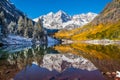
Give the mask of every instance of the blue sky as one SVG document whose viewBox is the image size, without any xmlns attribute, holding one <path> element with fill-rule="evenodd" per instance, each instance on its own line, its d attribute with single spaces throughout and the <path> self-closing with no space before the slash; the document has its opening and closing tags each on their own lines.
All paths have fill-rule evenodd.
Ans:
<svg viewBox="0 0 120 80">
<path fill-rule="evenodd" d="M 15 6 L 26 14 L 27 14 L 28 17 L 32 18 L 32 19 L 48 13 L 51 12 L 57 12 L 58 10 L 62 10 L 71 15 L 85 13 L 89 12 L 100 13 L 106 5 L 107 3 L 111 1 L 112 0 L 10 0 L 11 2 L 15 4 Z"/>
</svg>

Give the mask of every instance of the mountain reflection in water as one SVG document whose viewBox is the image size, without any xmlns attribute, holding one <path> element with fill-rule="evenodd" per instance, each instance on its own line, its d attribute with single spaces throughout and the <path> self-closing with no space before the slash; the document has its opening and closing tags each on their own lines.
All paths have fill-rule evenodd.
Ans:
<svg viewBox="0 0 120 80">
<path fill-rule="evenodd" d="M 100 45 L 96 45 L 78 44 L 71 44 L 67 45 L 57 45 L 52 47 L 48 47 L 45 45 L 39 46 L 23 46 L 17 45 L 6 47 L 4 47 L 0 48 L 0 80 L 108 80 L 113 80 L 115 76 L 111 75 L 113 77 L 109 77 L 106 73 L 107 72 L 111 73 L 116 71 L 120 71 L 120 46 L 118 45 L 106 45 L 108 46 Z"/>
<path fill-rule="evenodd" d="M 41 64 L 37 64 L 37 62 L 32 62 L 34 63 L 30 66 L 27 66 L 26 69 L 25 69 L 20 72 L 15 76 L 15 80 L 22 80 L 26 79 L 29 80 L 76 80 L 74 79 L 80 80 L 78 79 L 87 80 L 102 80 L 103 78 L 102 76 L 95 66 L 89 61 L 81 57 L 73 55 L 73 54 L 46 54 L 45 56 L 44 54 L 43 60 Z"/>
</svg>

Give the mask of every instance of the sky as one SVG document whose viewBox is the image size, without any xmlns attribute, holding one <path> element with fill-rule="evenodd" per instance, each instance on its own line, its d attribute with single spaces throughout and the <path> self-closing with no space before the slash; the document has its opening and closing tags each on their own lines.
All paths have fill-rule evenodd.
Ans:
<svg viewBox="0 0 120 80">
<path fill-rule="evenodd" d="M 103 10 L 107 3 L 111 2 L 111 0 L 10 0 L 11 2 L 15 4 L 16 8 L 17 8 L 22 11 L 29 17 L 33 19 L 42 15 L 44 15 L 50 12 L 54 12 L 54 13 L 60 10 L 64 11 L 65 12 L 70 15 L 80 14 L 82 13 L 86 13 L 90 12 L 99 13 Z"/>
</svg>

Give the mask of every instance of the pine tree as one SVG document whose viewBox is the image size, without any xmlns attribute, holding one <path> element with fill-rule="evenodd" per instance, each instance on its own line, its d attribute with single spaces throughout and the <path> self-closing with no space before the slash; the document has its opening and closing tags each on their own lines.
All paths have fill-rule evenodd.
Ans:
<svg viewBox="0 0 120 80">
<path fill-rule="evenodd" d="M 23 36 L 24 36 L 24 20 L 22 16 L 20 16 L 18 22 L 18 30 L 17 31 L 18 35 Z"/>
<path fill-rule="evenodd" d="M 28 26 L 28 21 L 26 16 L 24 19 L 24 28 L 26 29 Z"/>
<path fill-rule="evenodd" d="M 16 27 L 16 23 L 12 21 L 11 21 L 9 25 L 8 24 L 8 29 L 10 34 L 15 32 Z"/>
<path fill-rule="evenodd" d="M 0 25 L 2 25 L 1 29 L 1 33 L 4 34 L 2 35 L 6 37 L 7 35 L 8 30 L 7 29 L 8 23 L 6 17 L 5 19 L 5 15 L 3 11 L 1 11 L 0 14 Z"/>
<path fill-rule="evenodd" d="M 24 19 L 24 30 L 25 28 L 24 33 L 24 37 L 28 38 L 28 21 L 26 17 Z"/>
<path fill-rule="evenodd" d="M 36 39 L 37 37 L 38 27 L 36 22 L 34 25 L 33 37 L 33 39 Z"/>
<path fill-rule="evenodd" d="M 43 27 L 42 22 L 40 18 L 37 23 L 38 29 L 38 30 L 42 32 L 43 30 L 43 29 L 42 25 Z"/>
<path fill-rule="evenodd" d="M 33 37 L 33 24 L 32 20 L 28 20 L 28 37 L 31 38 Z"/>
<path fill-rule="evenodd" d="M 35 23 L 34 28 L 33 36 L 34 40 L 36 40 L 40 41 L 42 36 L 43 35 L 39 25 L 39 23 Z"/>
<path fill-rule="evenodd" d="M 25 28 L 24 33 L 24 37 L 28 38 L 28 28 Z"/>
<path fill-rule="evenodd" d="M 4 17 L 4 12 L 2 10 L 0 13 L 0 25 L 4 24 L 3 23 Z"/>
</svg>

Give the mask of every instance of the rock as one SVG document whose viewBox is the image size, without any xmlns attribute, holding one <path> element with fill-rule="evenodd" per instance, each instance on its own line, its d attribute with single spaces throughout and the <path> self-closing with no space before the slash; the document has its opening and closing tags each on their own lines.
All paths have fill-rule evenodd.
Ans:
<svg viewBox="0 0 120 80">
<path fill-rule="evenodd" d="M 11 72 L 9 70 L 4 73 L 7 74 Z"/>
<path fill-rule="evenodd" d="M 118 71 L 116 71 L 116 77 L 119 78 L 120 78 L 120 72 Z"/>
<path fill-rule="evenodd" d="M 112 75 L 116 75 L 116 72 L 112 72 Z"/>
<path fill-rule="evenodd" d="M 0 42 L 0 47 L 3 46 L 2 42 L 1 44 Z"/>
<path fill-rule="evenodd" d="M 106 72 L 106 75 L 111 75 L 111 73 L 110 72 Z"/>
</svg>

